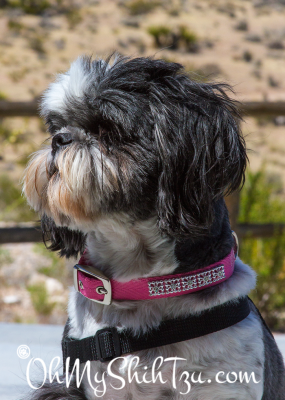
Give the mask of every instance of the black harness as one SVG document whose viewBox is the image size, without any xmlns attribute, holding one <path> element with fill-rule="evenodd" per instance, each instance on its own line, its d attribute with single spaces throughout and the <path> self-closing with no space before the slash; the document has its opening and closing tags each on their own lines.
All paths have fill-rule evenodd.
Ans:
<svg viewBox="0 0 285 400">
<path fill-rule="evenodd" d="M 150 330 L 146 333 L 135 335 L 131 329 L 126 329 L 118 330 L 117 328 L 109 327 L 97 331 L 95 335 L 80 340 L 71 338 L 67 336 L 63 338 L 62 345 L 64 368 L 65 368 L 67 358 L 70 358 L 69 367 L 69 371 L 71 372 L 77 358 L 80 363 L 99 360 L 102 362 L 109 361 L 122 355 L 192 339 L 216 332 L 234 325 L 243 320 L 249 315 L 250 311 L 249 299 L 247 296 L 241 298 L 235 299 L 193 315 L 162 321 L 158 327 Z"/>
</svg>

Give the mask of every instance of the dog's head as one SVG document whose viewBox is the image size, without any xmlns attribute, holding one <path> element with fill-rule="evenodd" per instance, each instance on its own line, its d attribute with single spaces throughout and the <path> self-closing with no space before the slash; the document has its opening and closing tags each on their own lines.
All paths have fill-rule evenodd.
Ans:
<svg viewBox="0 0 285 400">
<path fill-rule="evenodd" d="M 198 83 L 183 73 L 183 68 L 180 64 L 145 58 L 130 59 L 118 57 L 111 64 L 110 59 L 93 61 L 88 57 L 76 59 L 67 73 L 59 75 L 44 94 L 41 109 L 51 135 L 49 144 L 34 155 L 26 171 L 24 190 L 30 204 L 42 217 L 44 230 L 51 232 L 52 249 L 61 250 L 61 254 L 71 255 L 83 250 L 84 235 L 94 227 L 98 219 L 108 215 L 124 213 L 134 220 L 142 220 L 156 215 L 158 226 L 162 233 L 175 237 L 186 235 L 200 235 L 206 233 L 214 220 L 214 203 L 227 193 L 238 188 L 243 181 L 246 162 L 245 144 L 239 129 L 239 115 L 235 105 L 225 93 L 226 85 Z"/>
</svg>

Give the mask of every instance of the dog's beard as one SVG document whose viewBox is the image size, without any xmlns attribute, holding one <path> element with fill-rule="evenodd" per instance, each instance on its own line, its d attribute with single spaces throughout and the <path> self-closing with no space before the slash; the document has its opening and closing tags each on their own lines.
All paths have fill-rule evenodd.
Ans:
<svg viewBox="0 0 285 400">
<path fill-rule="evenodd" d="M 41 215 L 45 214 L 51 217 L 58 226 L 70 226 L 81 227 L 98 218 L 100 214 L 103 199 L 114 191 L 118 191 L 118 181 L 115 169 L 111 162 L 99 149 L 94 146 L 85 146 L 79 143 L 75 143 L 53 155 L 50 147 L 45 148 L 35 153 L 27 168 L 24 180 L 24 192 L 30 205 Z"/>
</svg>

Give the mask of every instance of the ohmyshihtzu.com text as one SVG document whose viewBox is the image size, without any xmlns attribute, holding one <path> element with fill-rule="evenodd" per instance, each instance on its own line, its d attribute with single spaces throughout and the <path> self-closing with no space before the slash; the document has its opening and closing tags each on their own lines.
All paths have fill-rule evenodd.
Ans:
<svg viewBox="0 0 285 400">
<path fill-rule="evenodd" d="M 177 389 L 178 383 L 180 389 L 183 388 L 179 393 L 184 396 L 190 393 L 192 385 L 201 384 L 209 384 L 213 381 L 210 379 L 203 379 L 203 373 L 185 371 L 178 373 L 177 366 L 177 362 L 187 361 L 185 358 L 175 357 L 164 358 L 160 356 L 155 359 L 151 367 L 152 368 L 144 367 L 145 372 L 141 372 L 142 368 L 140 363 L 140 359 L 137 355 L 131 358 L 127 357 L 118 357 L 109 362 L 106 371 L 96 373 L 92 380 L 91 374 L 90 361 L 87 361 L 81 369 L 79 359 L 76 360 L 71 372 L 67 372 L 63 380 L 58 372 L 51 372 L 57 370 L 60 365 L 60 357 L 54 357 L 51 361 L 48 368 L 43 360 L 39 358 L 31 358 L 27 366 L 26 373 L 27 381 L 30 387 L 35 390 L 40 389 L 48 380 L 51 384 L 55 380 L 60 384 L 66 385 L 67 388 L 75 378 L 77 387 L 81 384 L 84 375 L 88 382 L 96 397 L 103 397 L 108 389 L 106 379 L 108 376 L 108 380 L 113 379 L 112 383 L 109 383 L 112 388 L 119 391 L 125 387 L 126 381 L 131 384 L 134 380 L 138 384 L 150 384 L 159 383 L 162 385 L 169 384 L 169 379 L 167 380 L 163 376 L 163 372 L 159 370 L 164 363 L 171 363 L 172 371 L 172 377 L 171 382 L 173 389 Z M 218 371 L 215 376 L 215 382 L 222 384 L 228 383 L 231 384 L 238 382 L 243 383 L 248 383 L 251 381 L 257 384 L 262 382 L 256 379 L 254 371 L 250 373 L 241 371 L 237 372 L 230 372 Z M 37 368 L 42 365 L 43 373 L 42 380 L 37 386 L 31 381 L 30 377 L 32 372 L 33 366 Z M 114 363 L 120 359 L 123 363 L 121 367 L 126 371 L 125 378 L 114 372 L 112 368 Z M 67 357 L 66 364 L 66 371 L 69 371 L 69 365 L 70 361 Z M 140 369 L 138 372 L 138 365 Z"/>
</svg>

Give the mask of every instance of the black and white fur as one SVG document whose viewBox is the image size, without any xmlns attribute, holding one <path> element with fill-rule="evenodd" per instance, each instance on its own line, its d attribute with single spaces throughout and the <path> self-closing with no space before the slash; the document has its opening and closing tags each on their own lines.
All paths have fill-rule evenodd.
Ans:
<svg viewBox="0 0 285 400">
<path fill-rule="evenodd" d="M 50 249 L 68 257 L 78 255 L 87 247 L 92 262 L 109 278 L 125 281 L 136 278 L 186 272 L 217 262 L 229 253 L 233 245 L 228 215 L 223 196 L 239 188 L 243 181 L 247 158 L 244 141 L 239 130 L 240 117 L 235 104 L 226 94 L 227 85 L 198 83 L 185 74 L 181 65 L 148 58 L 131 59 L 120 57 L 92 61 L 88 56 L 75 60 L 68 72 L 60 75 L 44 94 L 41 109 L 51 135 L 49 143 L 34 155 L 26 171 L 24 190 L 30 204 L 41 215 L 44 237 L 51 240 Z M 139 352 L 141 376 L 145 371 L 144 366 L 150 367 L 157 356 L 186 358 L 187 362 L 178 363 L 178 376 L 183 371 L 202 373 L 204 380 L 212 379 L 212 384 L 193 384 L 188 396 L 178 394 L 186 389 L 181 380 L 175 390 L 171 384 L 173 365 L 165 362 L 161 370 L 164 378 L 169 378 L 169 384 L 128 384 L 120 391 L 111 388 L 112 379 L 107 376 L 107 391 L 103 399 L 114 400 L 167 399 L 210 400 L 285 400 L 284 368 L 282 358 L 273 339 L 264 326 L 254 308 L 245 320 L 225 330 L 188 341 Z M 196 293 L 170 298 L 145 301 L 114 301 L 108 306 L 92 302 L 71 289 L 68 311 L 69 322 L 64 333 L 78 339 L 94 335 L 98 329 L 105 327 L 130 328 L 139 334 L 159 325 L 161 321 L 201 311 L 248 294 L 255 286 L 255 273 L 237 258 L 233 276 L 223 283 Z M 85 378 L 80 388 L 48 383 L 41 389 L 33 393 L 31 399 L 95 399 L 94 394 Z M 213 381 L 217 371 L 254 373 L 259 383 L 218 384 Z M 106 370 L 107 363 L 92 362 L 92 375 Z M 113 370 L 127 379 L 121 359 L 114 364 Z"/>
</svg>

